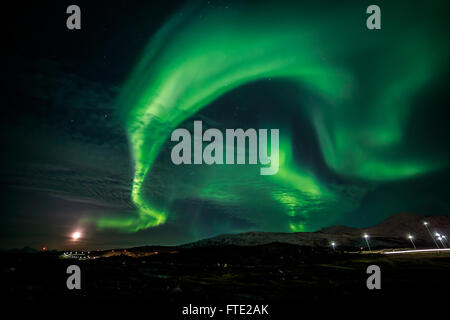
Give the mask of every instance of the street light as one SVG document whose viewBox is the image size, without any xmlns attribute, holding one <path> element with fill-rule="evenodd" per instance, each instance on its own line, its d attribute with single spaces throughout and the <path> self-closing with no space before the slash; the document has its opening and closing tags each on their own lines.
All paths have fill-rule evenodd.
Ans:
<svg viewBox="0 0 450 320">
<path fill-rule="evenodd" d="M 408 237 L 410 240 L 414 248 L 415 250 L 416 248 L 415 244 L 413 240 L 413 236 L 410 234 L 409 233 Z"/>
<path fill-rule="evenodd" d="M 333 249 L 334 252 L 335 250 L 336 243 L 334 242 L 332 242 L 331 245 Z"/>
<path fill-rule="evenodd" d="M 430 235 L 430 236 L 433 240 L 433 241 L 435 244 L 438 249 L 439 247 L 439 245 L 438 244 L 431 233 L 431 231 L 430 231 L 428 226 L 428 222 L 424 222 L 423 224 L 424 224 L 427 230 Z"/>
<path fill-rule="evenodd" d="M 368 248 L 371 253 L 371 250 L 370 245 L 368 240 L 369 236 L 368 234 L 364 234 L 364 237 L 368 247 Z"/>
<path fill-rule="evenodd" d="M 443 248 L 446 247 L 443 241 L 443 239 L 441 235 L 437 233 L 436 234 L 437 239 L 441 242 Z"/>
<path fill-rule="evenodd" d="M 441 235 L 441 237 L 443 240 L 446 247 L 447 247 L 448 242 L 446 236 L 445 235 Z"/>
</svg>

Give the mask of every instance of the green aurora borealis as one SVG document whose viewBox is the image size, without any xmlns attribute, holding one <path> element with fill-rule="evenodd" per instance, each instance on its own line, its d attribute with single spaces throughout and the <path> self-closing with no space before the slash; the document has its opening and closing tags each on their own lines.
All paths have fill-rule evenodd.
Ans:
<svg viewBox="0 0 450 320">
<path fill-rule="evenodd" d="M 221 234 L 252 231 L 285 232 L 315 231 L 328 226 L 368 227 L 400 212 L 434 215 L 450 215 L 450 119 L 448 85 L 450 78 L 448 1 L 309 1 L 263 1 L 239 0 L 132 2 L 127 0 L 107 1 L 80 1 L 82 12 L 82 30 L 68 31 L 65 24 L 67 4 L 63 1 L 33 2 L 26 6 L 14 3 L 3 21 L 9 43 L 5 50 L 4 99 L 0 130 L 2 157 L 0 170 L 1 236 L 0 247 L 11 248 L 24 246 L 66 248 L 73 246 L 68 236 L 76 230 L 84 234 L 80 246 L 93 249 L 126 247 L 152 244 L 177 245 Z M 279 172 L 274 175 L 260 175 L 261 165 L 174 165 L 169 157 L 175 144 L 169 137 L 175 128 L 186 128 L 192 133 L 194 120 L 202 120 L 204 133 L 208 128 L 227 129 L 279 129 Z M 376 4 L 381 8 L 381 30 L 366 29 L 367 5 Z"/>
<path fill-rule="evenodd" d="M 264 79 L 285 79 L 306 90 L 312 98 L 302 101 L 291 101 L 292 108 L 303 108 L 308 116 L 318 137 L 322 154 L 330 169 L 340 175 L 372 182 L 382 182 L 409 178 L 431 172 L 446 165 L 442 160 L 407 151 L 403 128 L 413 104 L 414 96 L 436 77 L 448 54 L 448 44 L 430 31 L 427 18 L 414 20 L 414 28 L 421 29 L 412 34 L 407 31 L 410 22 L 397 18 L 402 15 L 402 7 L 389 6 L 383 9 L 383 30 L 370 31 L 363 29 L 365 16 L 347 4 L 332 5 L 332 10 L 323 12 L 319 7 L 283 4 L 236 4 L 228 10 L 190 6 L 173 15 L 155 34 L 145 49 L 140 60 L 122 90 L 119 101 L 128 135 L 135 168 L 131 197 L 138 210 L 138 216 L 100 218 L 97 223 L 100 228 L 115 228 L 125 231 L 134 231 L 160 225 L 165 222 L 170 213 L 165 208 L 158 208 L 145 196 L 144 187 L 147 178 L 152 172 L 152 166 L 172 131 L 222 95 L 248 83 Z M 290 230 L 297 231 L 308 230 L 308 219 L 314 220 L 313 215 L 332 204 L 345 210 L 350 206 L 336 190 L 332 190 L 317 177 L 292 158 L 292 140 L 288 129 L 282 129 L 281 160 L 279 173 L 273 177 L 256 177 L 269 185 L 275 185 L 270 200 L 281 204 L 285 214 L 293 218 L 289 223 Z M 219 202 L 237 201 L 233 189 L 212 183 L 201 191 L 199 196 Z M 322 224 L 327 225 L 335 219 L 341 209 L 327 215 L 319 214 Z M 239 205 L 246 205 L 253 200 L 239 196 Z M 295 216 L 300 216 L 305 223 L 296 222 Z M 240 169 L 231 175 L 243 175 Z M 356 66 L 354 60 L 362 61 Z"/>
</svg>

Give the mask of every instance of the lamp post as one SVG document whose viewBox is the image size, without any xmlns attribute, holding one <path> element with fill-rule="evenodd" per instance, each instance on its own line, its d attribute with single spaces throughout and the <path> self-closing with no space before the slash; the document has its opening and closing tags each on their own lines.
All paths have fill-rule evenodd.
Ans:
<svg viewBox="0 0 450 320">
<path fill-rule="evenodd" d="M 415 244 L 413 240 L 413 236 L 410 234 L 409 233 L 408 237 L 410 240 L 414 248 L 415 250 L 416 248 Z"/>
<path fill-rule="evenodd" d="M 438 244 L 431 233 L 431 231 L 430 231 L 428 226 L 428 222 L 424 222 L 423 224 L 424 224 L 427 230 L 430 235 L 430 236 L 435 244 L 438 249 L 439 247 L 439 245 Z"/>
<path fill-rule="evenodd" d="M 446 236 L 445 235 L 441 235 L 441 236 L 443 240 L 446 245 L 446 248 L 448 243 Z"/>
<path fill-rule="evenodd" d="M 364 234 L 364 238 L 367 244 L 369 251 L 371 252 L 370 244 L 369 243 L 368 238 L 369 238 L 368 234 Z"/>
<path fill-rule="evenodd" d="M 436 236 L 439 241 L 440 241 L 443 248 L 446 247 L 444 244 L 443 240 L 442 235 L 438 234 L 440 233 L 435 233 Z"/>
<path fill-rule="evenodd" d="M 336 243 L 335 242 L 331 242 L 331 245 L 333 249 L 334 252 L 335 250 Z"/>
</svg>

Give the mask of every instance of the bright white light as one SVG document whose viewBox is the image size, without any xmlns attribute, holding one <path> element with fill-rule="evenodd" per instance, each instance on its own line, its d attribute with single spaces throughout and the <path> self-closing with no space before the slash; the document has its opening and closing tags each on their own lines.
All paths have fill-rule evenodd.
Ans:
<svg viewBox="0 0 450 320">
<path fill-rule="evenodd" d="M 408 235 L 408 238 L 411 239 L 414 237 L 412 235 Z"/>
<path fill-rule="evenodd" d="M 334 246 L 336 245 L 335 242 L 332 242 L 331 245 Z"/>
<path fill-rule="evenodd" d="M 435 233 L 435 236 L 438 237 L 441 235 L 439 233 Z"/>
<path fill-rule="evenodd" d="M 72 234 L 72 238 L 75 240 L 77 240 L 81 237 L 81 233 L 79 232 L 75 232 Z"/>
<path fill-rule="evenodd" d="M 368 234 L 364 234 L 364 238 L 368 238 L 369 237 Z"/>
<path fill-rule="evenodd" d="M 391 254 L 408 253 L 424 252 L 449 251 L 450 251 L 450 248 L 445 248 L 447 249 L 425 249 L 413 250 L 395 251 L 385 252 L 382 254 Z"/>
<path fill-rule="evenodd" d="M 424 222 L 424 225 L 428 225 L 428 222 Z"/>
</svg>

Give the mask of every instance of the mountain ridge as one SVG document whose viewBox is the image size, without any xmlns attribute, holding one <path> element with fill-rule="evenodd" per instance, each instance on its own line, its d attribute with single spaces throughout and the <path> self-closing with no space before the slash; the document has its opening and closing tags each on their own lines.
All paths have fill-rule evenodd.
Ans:
<svg viewBox="0 0 450 320">
<path fill-rule="evenodd" d="M 189 248 L 232 245 L 243 246 L 249 246 L 262 245 L 277 242 L 297 245 L 317 247 L 330 246 L 330 242 L 335 242 L 336 245 L 348 247 L 366 247 L 363 235 L 368 233 L 372 247 L 407 247 L 412 245 L 408 237 L 409 234 L 413 235 L 416 245 L 427 247 L 434 245 L 429 233 L 423 222 L 427 220 L 430 231 L 434 234 L 436 232 L 450 234 L 450 216 L 428 216 L 421 214 L 402 212 L 389 217 L 378 224 L 370 227 L 360 228 L 355 228 L 341 225 L 326 227 L 314 232 L 298 232 L 294 233 L 253 231 L 235 234 L 224 234 L 190 243 L 180 246 Z"/>
</svg>

